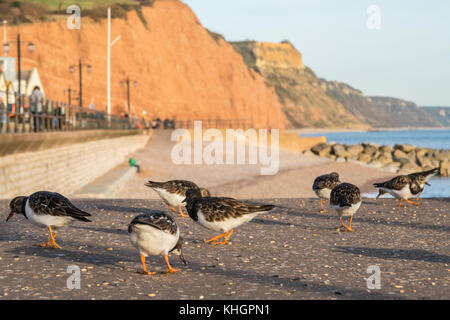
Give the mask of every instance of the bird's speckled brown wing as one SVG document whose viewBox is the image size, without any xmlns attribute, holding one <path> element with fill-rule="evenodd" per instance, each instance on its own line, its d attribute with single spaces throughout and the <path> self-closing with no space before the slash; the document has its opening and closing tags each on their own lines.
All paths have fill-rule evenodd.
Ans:
<svg viewBox="0 0 450 320">
<path fill-rule="evenodd" d="M 331 193 L 330 199 L 331 205 L 338 205 L 341 207 L 350 206 L 356 204 L 361 201 L 361 195 L 360 191 L 358 187 L 352 184 L 348 183 L 342 183 L 334 188 Z"/>
<path fill-rule="evenodd" d="M 397 176 L 388 181 L 374 184 L 375 187 L 381 187 L 393 190 L 400 190 L 404 188 L 407 184 L 411 184 L 411 178 L 407 175 L 400 175 L 402 176 Z"/>
<path fill-rule="evenodd" d="M 314 181 L 313 186 L 313 190 L 318 190 L 327 188 L 328 189 L 332 189 L 336 186 L 340 184 L 339 178 L 334 175 L 329 174 L 325 174 L 325 175 L 318 176 Z"/>
<path fill-rule="evenodd" d="M 84 217 L 90 216 L 90 214 L 75 207 L 70 201 L 70 200 L 58 193 L 44 191 L 40 191 L 31 195 L 28 200 L 30 208 L 35 214 L 40 215 L 63 216 L 68 216 L 84 221 L 90 221 Z"/>
<path fill-rule="evenodd" d="M 272 205 L 265 205 L 247 204 L 232 198 L 218 197 L 206 197 L 201 200 L 199 208 L 203 214 L 206 220 L 210 222 L 217 221 L 221 221 L 225 220 L 229 218 L 238 218 L 244 215 L 259 212 L 271 211 L 275 207 Z"/>
<path fill-rule="evenodd" d="M 170 234 L 176 234 L 178 228 L 176 223 L 174 219 L 170 216 L 162 211 L 154 210 L 154 211 L 136 216 L 131 222 L 127 231 L 131 232 L 133 226 L 137 224 L 142 224 L 150 226 Z"/>
<path fill-rule="evenodd" d="M 171 181 L 162 182 L 158 182 L 148 181 L 145 185 L 152 188 L 161 188 L 165 190 L 170 193 L 177 194 L 184 196 L 186 195 L 186 191 L 189 189 L 199 189 L 199 187 L 194 183 L 190 181 L 184 180 L 169 180 Z"/>
</svg>

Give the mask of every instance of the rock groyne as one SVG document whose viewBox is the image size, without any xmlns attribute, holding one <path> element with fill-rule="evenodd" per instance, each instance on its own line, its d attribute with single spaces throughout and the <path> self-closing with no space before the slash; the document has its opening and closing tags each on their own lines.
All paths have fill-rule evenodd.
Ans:
<svg viewBox="0 0 450 320">
<path fill-rule="evenodd" d="M 397 144 L 393 147 L 389 145 L 379 145 L 372 143 L 365 143 L 350 145 L 335 143 L 321 143 L 312 147 L 310 150 L 313 154 L 339 161 L 352 161 L 362 163 L 362 164 L 378 168 L 382 168 L 392 172 L 397 172 L 403 174 L 407 174 L 419 171 L 440 167 L 440 175 L 446 177 L 450 176 L 450 150 L 442 150 L 417 147 L 413 145 L 403 144 Z"/>
</svg>

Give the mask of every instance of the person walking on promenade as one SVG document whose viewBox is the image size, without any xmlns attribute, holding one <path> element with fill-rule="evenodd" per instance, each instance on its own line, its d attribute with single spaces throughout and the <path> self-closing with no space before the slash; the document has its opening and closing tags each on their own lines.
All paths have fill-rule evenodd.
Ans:
<svg viewBox="0 0 450 320">
<path fill-rule="evenodd" d="M 40 88 L 35 88 L 32 93 L 30 100 L 30 107 L 33 118 L 33 131 L 36 132 L 41 131 L 42 127 L 42 121 L 43 101 L 44 99 L 42 93 L 39 89 Z"/>
</svg>

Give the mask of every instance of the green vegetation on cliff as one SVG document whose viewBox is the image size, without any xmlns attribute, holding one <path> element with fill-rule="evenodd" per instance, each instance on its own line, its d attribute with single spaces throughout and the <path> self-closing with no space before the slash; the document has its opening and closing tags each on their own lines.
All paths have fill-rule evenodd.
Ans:
<svg viewBox="0 0 450 320">
<path fill-rule="evenodd" d="M 116 1 L 112 0 L 38 0 L 0 0 L 0 21 L 6 20 L 10 24 L 30 23 L 38 21 L 43 21 L 50 20 L 58 15 L 66 14 L 66 9 L 71 5 L 78 5 L 82 10 L 81 14 L 86 17 L 90 17 L 96 21 L 106 18 L 107 14 L 106 8 L 111 6 L 112 12 L 112 17 L 117 18 L 126 19 L 127 11 L 134 10 L 139 14 L 145 25 L 146 23 L 145 19 L 142 19 L 141 6 L 152 6 L 156 0 L 120 0 Z"/>
<path fill-rule="evenodd" d="M 22 1 L 24 2 L 28 2 L 44 4 L 51 11 L 58 11 L 65 10 L 68 6 L 73 5 L 78 5 L 82 9 L 92 9 L 100 5 L 104 6 L 116 4 L 121 4 L 136 5 L 143 1 L 131 0 L 117 0 L 119 1 L 111 0 L 30 0 L 28 1 Z"/>
<path fill-rule="evenodd" d="M 360 91 L 344 83 L 333 81 L 333 82 L 322 79 L 320 80 L 327 93 L 334 99 L 340 102 L 354 115 L 361 121 L 373 127 L 383 128 L 406 127 L 436 127 L 440 126 L 439 122 L 416 105 L 415 103 L 396 98 L 388 97 L 378 97 L 366 96 Z"/>
<path fill-rule="evenodd" d="M 313 71 L 298 61 L 299 52 L 287 41 L 279 44 L 264 43 L 253 41 L 231 42 L 236 51 L 241 55 L 248 68 L 260 73 L 265 79 L 267 85 L 274 87 L 281 103 L 285 114 L 292 127 L 338 127 L 347 128 L 367 126 L 378 128 L 413 127 L 437 127 L 442 126 L 444 122 L 437 119 L 412 102 L 390 97 L 366 97 L 363 92 L 344 83 L 317 78 Z"/>
<path fill-rule="evenodd" d="M 450 127 L 450 107 L 441 107 L 437 106 L 435 107 L 421 107 L 422 110 L 430 115 L 443 126 L 446 127 Z"/>
<path fill-rule="evenodd" d="M 252 43 L 255 43 L 255 41 L 243 41 L 239 42 L 230 42 L 230 43 L 233 47 L 242 57 L 245 63 L 248 67 L 249 68 L 259 72 L 259 71 L 256 66 L 256 57 L 251 48 Z"/>
<path fill-rule="evenodd" d="M 279 46 L 271 44 L 263 44 L 253 41 L 246 41 L 242 42 L 231 42 L 234 48 L 242 57 L 247 66 L 263 76 L 268 86 L 273 86 L 283 107 L 283 111 L 289 123 L 289 127 L 295 128 L 308 127 L 335 127 L 348 128 L 364 126 L 337 101 L 328 96 L 321 86 L 319 80 L 311 69 L 299 62 L 301 55 L 289 42 L 285 42 Z M 292 67 L 288 64 L 292 62 Z"/>
<path fill-rule="evenodd" d="M 312 70 L 307 67 L 303 69 L 283 70 L 272 69 L 263 71 L 267 83 L 274 87 L 284 108 L 283 110 L 286 116 L 294 128 L 303 127 L 343 127 L 348 128 L 361 125 L 352 115 L 348 113 L 340 103 L 332 99 L 325 94 Z"/>
</svg>

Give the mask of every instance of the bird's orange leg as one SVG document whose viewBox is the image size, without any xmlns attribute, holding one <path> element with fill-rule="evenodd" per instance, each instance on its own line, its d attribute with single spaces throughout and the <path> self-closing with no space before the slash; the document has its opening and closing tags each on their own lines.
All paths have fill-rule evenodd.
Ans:
<svg viewBox="0 0 450 320">
<path fill-rule="evenodd" d="M 419 194 L 417 196 L 416 201 L 418 201 L 421 193 L 420 191 Z"/>
<path fill-rule="evenodd" d="M 404 207 L 402 204 L 402 199 L 400 198 L 398 202 L 398 207 Z"/>
<path fill-rule="evenodd" d="M 140 257 L 141 257 L 141 261 L 143 268 L 143 272 L 141 273 L 148 275 L 152 275 L 157 273 L 155 272 L 148 272 L 145 264 L 145 256 L 141 254 Z"/>
<path fill-rule="evenodd" d="M 54 237 L 56 236 L 57 232 L 52 232 L 51 226 L 48 226 L 48 231 L 49 229 L 50 236 L 49 240 L 45 243 L 40 245 L 42 247 L 48 248 L 47 247 L 53 248 L 57 248 L 61 249 L 61 248 L 55 241 Z"/>
<path fill-rule="evenodd" d="M 40 246 L 45 248 L 45 247 L 49 246 L 49 245 L 51 242 L 51 236 L 47 242 L 42 244 L 37 244 Z"/>
<path fill-rule="evenodd" d="M 165 253 L 164 256 L 165 261 L 168 267 L 167 271 L 165 272 L 169 273 L 172 273 L 180 271 L 180 269 L 176 269 L 171 267 L 167 253 Z"/>
<path fill-rule="evenodd" d="M 222 237 L 227 236 L 229 232 L 225 232 L 224 234 L 219 235 L 207 240 L 205 240 L 206 244 L 208 242 L 214 241 Z"/>
<path fill-rule="evenodd" d="M 414 205 L 418 206 L 421 204 L 416 202 L 411 201 L 408 199 L 404 199 L 405 201 Z"/>
<path fill-rule="evenodd" d="M 52 241 L 52 234 L 50 231 L 50 236 L 47 242 L 42 244 L 39 244 L 39 246 L 44 247 L 48 247 Z M 56 236 L 56 231 L 53 235 L 53 237 Z M 49 231 L 51 230 L 50 228 Z"/>
<path fill-rule="evenodd" d="M 213 242 L 214 245 L 223 244 L 228 244 L 228 239 L 230 238 L 234 231 L 234 229 L 231 229 L 228 233 L 223 241 L 219 242 Z"/>
<path fill-rule="evenodd" d="M 182 217 L 190 217 L 188 215 L 184 214 L 180 205 L 178 205 L 178 208 L 180 213 Z"/>
<path fill-rule="evenodd" d="M 173 207 L 170 205 L 169 204 L 169 208 L 175 213 L 177 213 L 177 210 Z"/>
<path fill-rule="evenodd" d="M 351 224 L 352 216 L 350 219 L 350 225 L 348 226 L 343 223 L 342 217 L 340 217 L 340 222 L 343 228 L 344 227 L 346 232 L 347 231 L 353 232 L 355 230 L 352 230 L 350 226 Z"/>
<path fill-rule="evenodd" d="M 341 226 L 345 228 L 346 226 L 343 222 L 342 217 L 339 218 L 341 225 Z"/>
<path fill-rule="evenodd" d="M 55 241 L 54 237 L 55 237 L 57 233 L 55 232 L 54 234 L 52 231 L 51 226 L 48 226 L 51 237 L 51 240 L 50 247 L 54 248 L 58 248 L 61 249 L 61 248 Z"/>
<path fill-rule="evenodd" d="M 355 230 L 351 229 L 351 225 L 353 216 L 350 216 L 350 218 L 348 228 L 347 230 L 351 232 L 355 232 L 353 231 Z"/>
<path fill-rule="evenodd" d="M 321 198 L 320 197 L 320 202 L 321 208 L 320 213 L 326 213 L 328 212 L 324 207 L 323 203 L 323 199 Z"/>
</svg>

